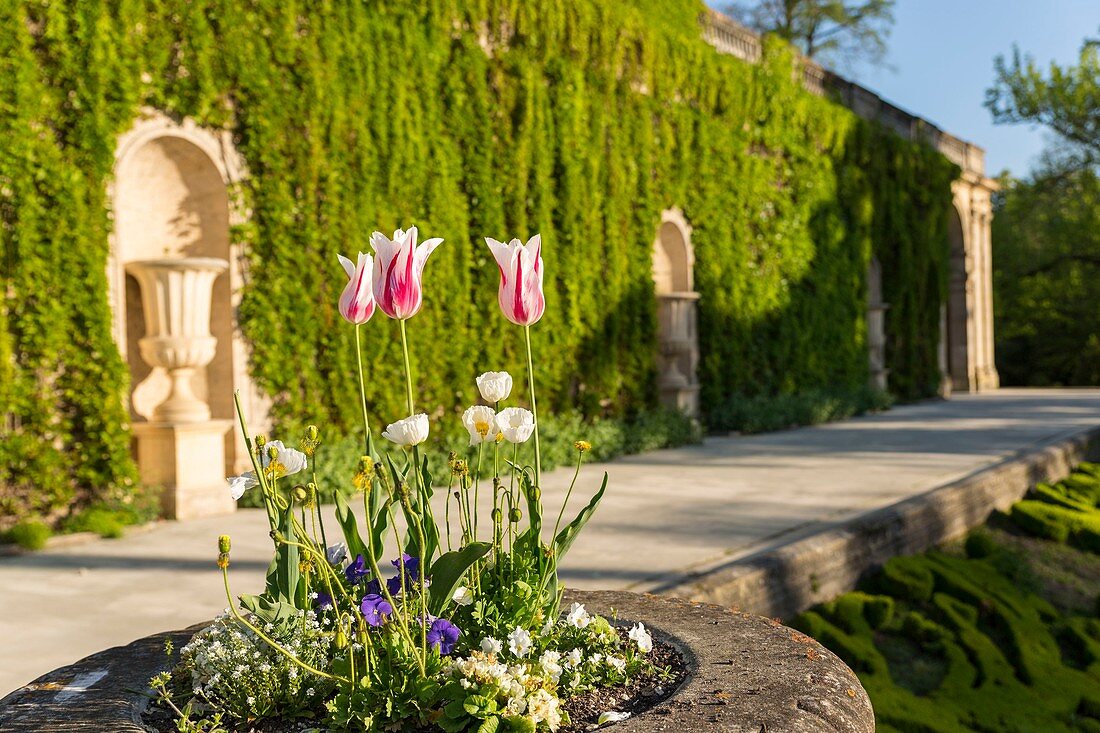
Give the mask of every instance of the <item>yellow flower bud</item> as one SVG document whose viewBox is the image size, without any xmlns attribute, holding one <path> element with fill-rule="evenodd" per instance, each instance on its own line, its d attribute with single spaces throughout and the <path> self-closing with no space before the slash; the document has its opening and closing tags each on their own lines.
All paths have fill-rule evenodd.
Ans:
<svg viewBox="0 0 1100 733">
<path fill-rule="evenodd" d="M 218 539 L 218 547 L 220 553 L 229 553 L 231 549 L 231 541 L 230 536 L 226 535 L 221 535 Z"/>
<path fill-rule="evenodd" d="M 306 435 L 308 440 L 313 441 L 317 441 L 319 436 L 319 430 L 316 425 L 309 425 L 306 429 Z"/>
<path fill-rule="evenodd" d="M 577 451 L 582 453 L 586 452 L 591 451 L 592 447 L 591 443 L 587 441 L 583 440 L 579 440 L 574 442 L 573 446 Z"/>
</svg>

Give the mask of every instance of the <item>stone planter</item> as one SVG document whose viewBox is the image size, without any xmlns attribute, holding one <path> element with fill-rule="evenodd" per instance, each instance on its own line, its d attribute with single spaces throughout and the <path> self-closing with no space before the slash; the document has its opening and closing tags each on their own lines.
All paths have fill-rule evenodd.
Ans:
<svg viewBox="0 0 1100 733">
<path fill-rule="evenodd" d="M 663 597 L 611 591 L 570 593 L 567 601 L 581 601 L 592 611 L 626 621 L 642 620 L 657 638 L 673 644 L 684 654 L 689 676 L 667 700 L 612 728 L 618 733 L 651 733 L 657 731 L 717 733 L 819 733 L 873 733 L 875 725 L 871 704 L 857 677 L 834 655 L 809 637 L 773 621 L 712 606 Z M 84 731 L 100 733 L 144 733 L 140 720 L 149 700 L 143 694 L 149 677 L 167 667 L 163 649 L 165 637 L 171 637 L 178 650 L 202 624 L 185 630 L 154 635 L 120 648 L 109 649 L 47 674 L 0 700 L 0 733 L 40 733 Z"/>
</svg>

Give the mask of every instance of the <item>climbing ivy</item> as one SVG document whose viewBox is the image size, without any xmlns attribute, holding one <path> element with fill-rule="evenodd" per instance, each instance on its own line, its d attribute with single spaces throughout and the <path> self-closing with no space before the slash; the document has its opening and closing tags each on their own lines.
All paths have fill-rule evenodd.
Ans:
<svg viewBox="0 0 1100 733">
<path fill-rule="evenodd" d="M 662 209 L 678 205 L 694 227 L 704 405 L 731 395 L 782 395 L 810 389 L 854 389 L 866 382 L 865 271 L 873 251 L 884 265 L 892 386 L 903 398 L 928 394 L 935 382 L 938 315 L 946 282 L 946 216 L 954 167 L 932 150 L 900 139 L 801 89 L 788 48 L 768 42 L 759 66 L 718 54 L 699 37 L 699 0 L 575 0 L 537 4 L 519 0 L 355 0 L 20 0 L 0 10 L 0 122 L 9 154 L 0 163 L 6 292 L 1 354 L 13 376 L 4 389 L 8 419 L 0 460 L 4 513 L 63 507 L 82 490 L 111 491 L 132 481 L 124 410 L 125 370 L 112 344 L 103 272 L 110 221 L 106 197 L 115 141 L 145 106 L 231 131 L 250 173 L 238 196 L 251 218 L 232 234 L 247 250 L 249 279 L 239 318 L 253 350 L 251 373 L 275 401 L 276 417 L 355 426 L 356 406 L 346 395 L 354 364 L 351 329 L 341 324 L 335 306 L 343 279 L 334 254 L 366 249 L 369 232 L 412 225 L 446 240 L 427 264 L 425 306 L 410 328 L 422 407 L 442 418 L 473 398 L 472 377 L 487 368 L 520 371 L 520 334 L 495 313 L 496 268 L 478 238 L 544 235 L 548 309 L 534 331 L 545 407 L 577 406 L 585 415 L 625 415 L 655 404 L 656 325 L 650 251 Z M 400 361 L 394 324 L 378 317 L 366 327 L 369 401 L 379 423 L 401 416 Z"/>
</svg>

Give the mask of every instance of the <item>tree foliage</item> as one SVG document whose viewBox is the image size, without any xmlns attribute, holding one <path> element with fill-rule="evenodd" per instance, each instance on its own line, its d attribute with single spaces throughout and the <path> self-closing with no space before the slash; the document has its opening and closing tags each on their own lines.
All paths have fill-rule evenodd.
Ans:
<svg viewBox="0 0 1100 733">
<path fill-rule="evenodd" d="M 730 12 L 751 28 L 762 33 L 773 33 L 793 44 L 809 57 L 828 63 L 850 65 L 857 61 L 882 62 L 887 50 L 887 42 L 893 22 L 894 0 L 740 0 L 729 5 Z"/>
<path fill-rule="evenodd" d="M 474 397 L 473 376 L 490 368 L 523 373 L 520 336 L 495 310 L 497 270 L 478 236 L 521 237 L 543 232 L 548 312 L 533 331 L 540 360 L 540 407 L 577 406 L 585 415 L 627 415 L 656 403 L 656 316 L 651 249 L 663 209 L 679 205 L 694 227 L 704 405 L 731 395 L 778 395 L 816 389 L 857 389 L 866 383 L 866 269 L 873 253 L 883 263 L 891 389 L 906 398 L 935 392 L 939 309 L 947 282 L 947 217 L 954 166 L 928 146 L 909 142 L 800 87 L 787 45 L 769 42 L 759 66 L 718 54 L 700 37 L 698 0 L 661 4 L 584 0 L 544 3 L 511 0 L 321 3 L 212 0 L 22 1 L 0 11 L 0 124 L 8 153 L 0 159 L 6 326 L 0 348 L 13 379 L 0 385 L 8 419 L 0 449 L 4 512 L 47 511 L 67 505 L 79 491 L 109 491 L 132 480 L 125 415 L 126 371 L 112 341 L 104 267 L 110 227 L 107 192 L 116 141 L 145 106 L 231 132 L 250 172 L 238 195 L 251 217 L 231 234 L 247 253 L 250 280 L 238 316 L 252 348 L 251 374 L 275 402 L 276 419 L 309 419 L 337 433 L 358 424 L 356 401 L 345 398 L 355 363 L 352 332 L 335 310 L 344 277 L 334 255 L 366 248 L 370 231 L 412 225 L 446 240 L 427 264 L 425 306 L 410 328 L 420 408 L 445 421 Z M 368 401 L 376 424 L 403 415 L 400 350 L 394 324 L 378 315 L 365 329 Z"/>
<path fill-rule="evenodd" d="M 1011 63 L 1001 56 L 995 59 L 996 81 L 986 94 L 986 105 L 997 123 L 1030 123 L 1045 126 L 1077 149 L 1079 153 L 1078 161 L 1081 166 L 1100 164 L 1100 40 L 1088 39 L 1081 46 L 1077 65 L 1062 66 L 1051 61 L 1045 73 L 1031 56 L 1022 56 L 1019 49 L 1014 46 Z"/>
</svg>

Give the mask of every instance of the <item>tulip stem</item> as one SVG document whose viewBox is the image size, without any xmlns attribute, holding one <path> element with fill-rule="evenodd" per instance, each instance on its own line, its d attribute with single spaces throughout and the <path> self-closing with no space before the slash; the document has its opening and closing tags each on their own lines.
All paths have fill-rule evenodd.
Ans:
<svg viewBox="0 0 1100 733">
<path fill-rule="evenodd" d="M 408 412 L 411 418 L 414 413 L 414 407 L 413 386 L 405 320 L 403 318 L 399 323 L 402 346 L 405 376 L 406 378 L 406 392 Z"/>
<path fill-rule="evenodd" d="M 355 342 L 362 412 L 364 425 L 365 456 L 370 454 L 370 435 L 369 420 L 366 401 L 365 389 L 360 336 L 360 324 L 356 324 L 355 329 Z"/>
<path fill-rule="evenodd" d="M 535 460 L 535 486 L 541 488 L 541 457 L 538 414 L 535 390 L 535 380 L 532 355 L 530 331 L 530 326 L 526 325 L 524 329 L 531 404 L 534 426 Z"/>
</svg>

